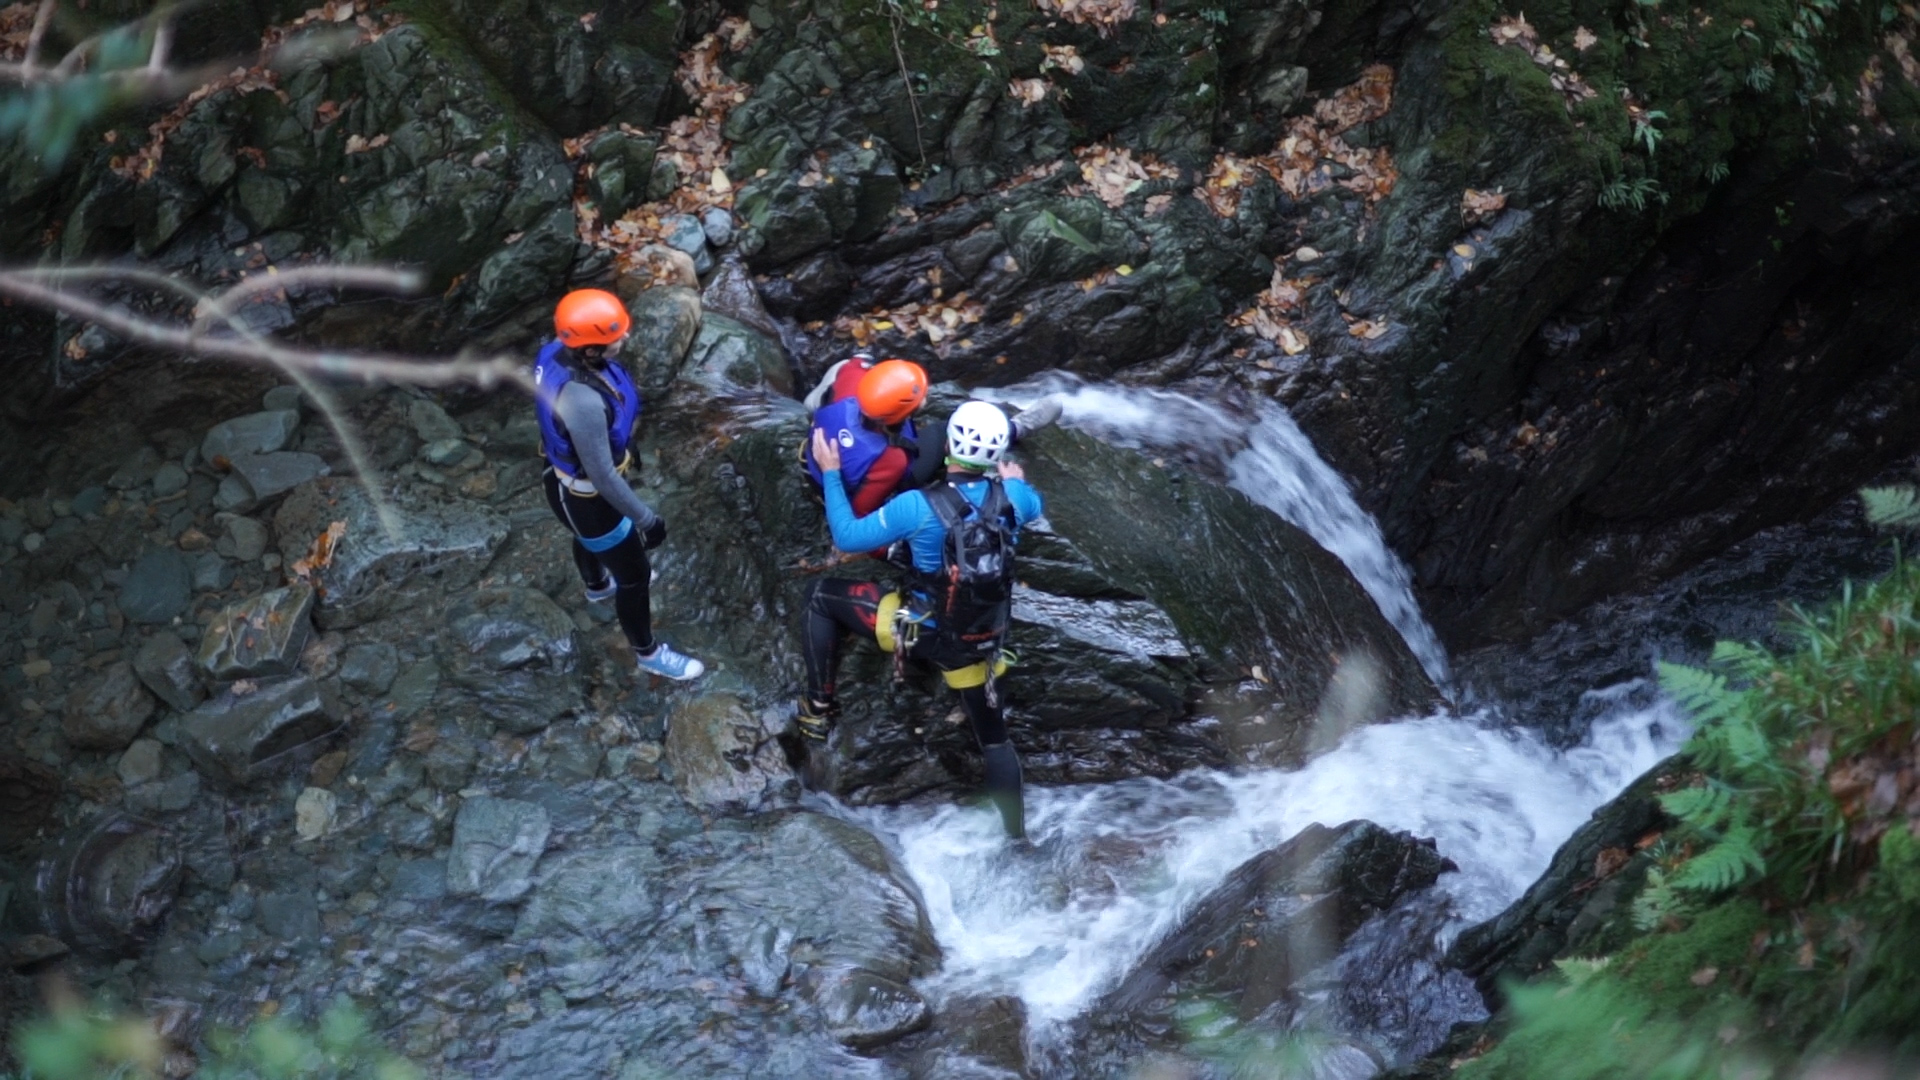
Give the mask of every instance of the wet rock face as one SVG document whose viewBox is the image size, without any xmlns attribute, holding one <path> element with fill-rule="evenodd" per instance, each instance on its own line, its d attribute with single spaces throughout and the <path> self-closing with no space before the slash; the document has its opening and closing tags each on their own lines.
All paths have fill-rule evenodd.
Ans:
<svg viewBox="0 0 1920 1080">
<path fill-rule="evenodd" d="M 437 638 L 436 654 L 449 683 L 462 691 L 497 728 L 513 734 L 532 734 L 575 706 L 580 698 L 580 669 L 572 619 L 542 592 L 523 588 L 478 590 L 449 608 L 445 626 Z"/>
<path fill-rule="evenodd" d="M 292 673 L 311 634 L 310 614 L 315 600 L 314 589 L 303 583 L 297 583 L 256 596 L 219 613 L 202 639 L 196 663 L 207 679 L 217 682 Z"/>
<path fill-rule="evenodd" d="M 302 674 L 227 688 L 181 719 L 182 748 L 207 778 L 234 786 L 247 786 L 318 755 L 325 741 L 340 729 L 339 706 L 329 702 L 321 687 Z"/>
<path fill-rule="evenodd" d="M 1403 896 L 1430 886 L 1454 864 L 1439 855 L 1430 841 L 1356 820 L 1333 829 L 1315 824 L 1279 847 L 1254 857 L 1234 870 L 1220 886 L 1197 903 L 1182 923 L 1149 951 L 1119 985 L 1088 1012 L 1081 1026 L 1088 1045 L 1110 1055 L 1116 1045 L 1176 1046 L 1179 1038 L 1176 1010 L 1205 1002 L 1242 1019 L 1284 1020 L 1285 1010 L 1298 1002 L 1297 982 L 1335 957 L 1345 943 L 1368 919 L 1393 907 Z"/>
<path fill-rule="evenodd" d="M 719 808 L 729 805 L 755 807 L 790 796 L 795 778 L 775 737 L 785 722 L 785 713 L 778 709 L 754 710 L 734 694 L 716 693 L 702 696 L 675 709 L 669 721 L 664 758 L 672 773 L 674 784 L 692 804 Z"/>
<path fill-rule="evenodd" d="M 69 743 L 77 748 L 93 750 L 121 750 L 134 739 L 154 711 L 155 703 L 129 663 L 118 662 L 85 679 L 69 695 L 63 717 L 63 730 Z"/>
<path fill-rule="evenodd" d="M 455 820 L 453 843 L 447 866 L 447 893 L 456 896 L 473 895 L 490 902 L 518 901 L 532 886 L 529 876 L 545 848 L 552 827 L 547 811 L 539 805 L 518 800 L 480 797 L 465 799 Z"/>
<path fill-rule="evenodd" d="M 185 865 L 177 840 L 160 826 L 136 818 L 108 815 L 67 839 L 54 854 L 42 860 L 34 875 L 33 894 L 37 923 L 45 932 L 81 950 L 115 956 L 137 949 L 148 941 L 172 907 Z"/>
<path fill-rule="evenodd" d="M 314 581 L 321 597 L 313 618 L 324 629 L 353 627 L 418 599 L 425 590 L 451 591 L 472 583 L 481 574 L 509 532 L 506 520 L 484 506 L 452 498 L 413 502 L 397 506 L 396 530 L 390 535 L 363 487 L 353 480 L 327 478 L 311 482 L 290 493 L 274 515 L 274 531 L 282 556 L 289 564 L 308 555 L 314 544 L 337 520 L 346 526 L 326 565 L 315 572 Z"/>
</svg>

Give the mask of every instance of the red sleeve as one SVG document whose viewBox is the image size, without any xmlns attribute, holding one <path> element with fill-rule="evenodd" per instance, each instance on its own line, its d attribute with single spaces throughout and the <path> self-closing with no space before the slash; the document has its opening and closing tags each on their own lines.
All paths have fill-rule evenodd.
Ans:
<svg viewBox="0 0 1920 1080">
<path fill-rule="evenodd" d="M 894 493 L 900 481 L 907 471 L 909 462 L 903 449 L 889 446 L 869 468 L 860 486 L 850 497 L 855 516 L 864 517 L 878 510 Z"/>
<path fill-rule="evenodd" d="M 871 368 L 864 365 L 857 360 L 851 360 L 840 369 L 835 379 L 831 393 L 830 401 L 838 401 L 856 396 L 860 381 Z"/>
</svg>

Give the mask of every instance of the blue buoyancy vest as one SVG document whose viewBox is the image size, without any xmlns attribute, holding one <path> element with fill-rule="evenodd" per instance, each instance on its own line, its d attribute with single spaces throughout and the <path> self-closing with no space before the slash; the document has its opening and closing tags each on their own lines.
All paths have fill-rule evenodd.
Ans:
<svg viewBox="0 0 1920 1080">
<path fill-rule="evenodd" d="M 565 345 L 556 340 L 542 348 L 533 368 L 537 386 L 536 410 L 542 436 L 543 451 L 548 461 L 570 476 L 581 476 L 582 467 L 570 438 L 555 416 L 554 408 L 563 387 L 574 378 L 559 356 Z M 633 431 L 641 410 L 640 394 L 623 366 L 610 360 L 601 371 L 606 381 L 587 380 L 586 384 L 596 391 L 608 405 L 610 414 L 608 434 L 614 463 L 617 467 L 626 458 Z"/>
<path fill-rule="evenodd" d="M 840 445 L 842 478 L 850 489 L 857 489 L 872 466 L 891 444 L 888 436 L 867 428 L 857 398 L 848 397 L 823 406 L 814 413 L 813 430 L 823 430 Z M 815 484 L 823 483 L 823 473 L 812 458 L 810 433 L 805 452 L 806 467 Z M 917 436 L 910 418 L 903 424 L 900 434 L 905 440 L 916 441 Z"/>
</svg>

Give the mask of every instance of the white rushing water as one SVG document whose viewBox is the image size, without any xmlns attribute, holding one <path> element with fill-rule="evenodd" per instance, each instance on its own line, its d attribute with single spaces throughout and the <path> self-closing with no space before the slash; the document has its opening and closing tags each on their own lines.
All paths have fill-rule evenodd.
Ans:
<svg viewBox="0 0 1920 1080">
<path fill-rule="evenodd" d="M 981 807 L 944 803 L 839 810 L 888 841 L 922 892 L 946 960 L 922 988 L 932 995 L 1016 995 L 1042 1031 L 1084 1011 L 1236 866 L 1318 822 L 1332 827 L 1358 818 L 1432 839 L 1460 868 L 1439 880 L 1452 912 L 1445 935 L 1498 913 L 1538 878 L 1561 843 L 1605 801 L 1678 747 L 1688 731 L 1684 718 L 1662 698 L 1648 706 L 1644 683 L 1598 692 L 1599 715 L 1584 744 L 1564 751 L 1482 716 L 1435 715 L 1361 728 L 1302 768 L 1242 772 L 1200 771 L 1178 777 L 1027 791 L 1030 851 L 1006 843 L 995 814 Z M 1259 402 L 1247 413 L 1168 391 L 1097 385 L 1057 374 L 991 395 L 1018 405 L 1052 392 L 1064 397 L 1063 423 L 1115 443 L 1197 462 L 1308 534 L 1343 561 L 1405 638 L 1436 683 L 1447 682 L 1448 660 L 1412 596 L 1409 572 L 1386 545 L 1376 525 L 1279 404 Z"/>
<path fill-rule="evenodd" d="M 1093 383 L 1054 372 L 1014 387 L 981 392 L 981 396 L 1022 406 L 1046 394 L 1058 394 L 1064 403 L 1061 423 L 1118 445 L 1195 457 L 1222 471 L 1230 485 L 1303 531 L 1342 561 L 1405 640 L 1435 685 L 1447 687 L 1449 672 L 1445 652 L 1412 596 L 1410 571 L 1386 544 L 1375 520 L 1357 504 L 1345 480 L 1321 459 L 1305 434 L 1278 402 L 1256 401 L 1249 415 L 1237 415 L 1221 405 L 1171 391 Z"/>
<path fill-rule="evenodd" d="M 1084 1009 L 1236 866 L 1317 822 L 1331 826 L 1358 819 L 1436 839 L 1439 851 L 1461 867 L 1439 881 L 1454 906 L 1454 929 L 1497 915 L 1544 871 L 1556 849 L 1594 809 L 1677 747 L 1687 728 L 1672 706 L 1634 707 L 1618 692 L 1619 708 L 1599 721 L 1582 746 L 1558 752 L 1529 733 L 1500 730 L 1475 717 L 1427 717 L 1358 729 L 1335 748 L 1296 771 L 1194 772 L 1169 780 L 1142 779 L 1064 788 L 1029 788 L 1027 798 L 1031 853 L 1009 847 L 991 810 L 950 804 L 844 810 L 891 844 L 923 894 L 946 961 L 925 987 L 931 994 L 1013 994 L 1024 1000 L 1036 1027 L 1067 1020 Z"/>
</svg>

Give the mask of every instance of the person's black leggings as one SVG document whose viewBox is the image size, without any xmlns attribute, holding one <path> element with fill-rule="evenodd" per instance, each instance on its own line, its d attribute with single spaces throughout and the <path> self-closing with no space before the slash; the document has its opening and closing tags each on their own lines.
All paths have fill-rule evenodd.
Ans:
<svg viewBox="0 0 1920 1080">
<path fill-rule="evenodd" d="M 654 646 L 650 620 L 650 561 L 640 531 L 636 526 L 621 541 L 606 550 L 594 552 L 580 541 L 607 535 L 620 527 L 624 518 L 601 497 L 576 495 L 562 487 L 554 470 L 549 468 L 542 477 L 546 495 L 553 512 L 573 534 L 572 553 L 583 582 L 590 588 L 604 587 L 610 578 L 617 587 L 613 604 L 622 630 L 634 649 L 645 652 Z"/>
<path fill-rule="evenodd" d="M 849 630 L 874 641 L 879 603 L 891 590 L 879 582 L 828 578 L 816 581 L 810 590 L 805 617 L 803 648 L 807 674 L 807 695 L 810 700 L 823 705 L 833 703 L 839 652 L 844 634 Z M 986 684 L 956 690 L 977 741 L 984 747 L 1009 741 L 1002 707 L 991 701 Z M 921 655 L 927 642 L 923 640 L 908 656 L 915 659 L 928 659 L 944 671 L 948 669 L 936 659 Z"/>
</svg>

